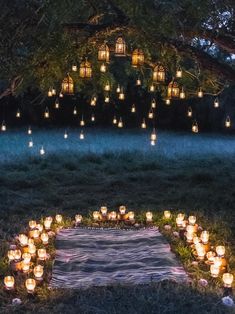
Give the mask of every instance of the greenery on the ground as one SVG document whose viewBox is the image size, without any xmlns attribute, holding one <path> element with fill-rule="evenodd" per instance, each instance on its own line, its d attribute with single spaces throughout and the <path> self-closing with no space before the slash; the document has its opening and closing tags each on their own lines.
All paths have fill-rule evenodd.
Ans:
<svg viewBox="0 0 235 314">
<path fill-rule="evenodd" d="M 72 152 L 59 150 L 42 158 L 34 156 L 21 158 L 11 156 L 13 161 L 2 163 L 0 173 L 1 186 L 0 195 L 1 205 L 0 218 L 1 258 L 0 267 L 1 278 L 6 271 L 5 256 L 7 248 L 6 243 L 11 240 L 12 236 L 19 233 L 27 224 L 29 219 L 34 218 L 38 220 L 42 217 L 59 213 L 71 217 L 78 213 L 85 215 L 105 204 L 111 209 L 117 209 L 119 205 L 125 204 L 129 210 L 133 210 L 139 213 L 151 210 L 160 222 L 163 209 L 171 209 L 175 211 L 183 211 L 188 214 L 195 213 L 199 218 L 200 224 L 214 234 L 216 239 L 223 241 L 229 251 L 231 268 L 234 269 L 234 232 L 235 228 L 234 209 L 234 190 L 233 185 L 235 174 L 234 159 L 232 154 L 226 153 L 226 146 L 218 151 L 209 152 L 206 147 L 214 142 L 210 139 L 205 146 L 202 139 L 202 144 L 197 149 L 197 153 L 180 154 L 180 150 L 171 157 L 172 147 L 165 142 L 163 146 L 160 145 L 161 154 L 155 153 L 149 153 L 137 151 L 116 151 L 105 153 L 82 153 L 71 147 Z M 195 284 L 189 287 L 172 283 L 162 283 L 145 286 L 94 288 L 84 291 L 49 290 L 45 288 L 40 289 L 34 299 L 28 299 L 22 291 L 23 305 L 16 307 L 10 306 L 11 298 L 2 289 L 1 283 L 0 295 L 1 307 L 0 312 L 4 313 L 8 312 L 67 313 L 180 313 L 227 313 L 231 311 L 221 304 L 222 290 L 218 281 L 205 287 Z M 190 252 L 182 242 L 171 237 L 172 247 L 194 278 L 209 278 L 207 274 L 190 265 L 191 258 Z M 177 135 L 171 139 L 177 142 Z M 192 136 L 189 141 L 194 142 Z"/>
</svg>

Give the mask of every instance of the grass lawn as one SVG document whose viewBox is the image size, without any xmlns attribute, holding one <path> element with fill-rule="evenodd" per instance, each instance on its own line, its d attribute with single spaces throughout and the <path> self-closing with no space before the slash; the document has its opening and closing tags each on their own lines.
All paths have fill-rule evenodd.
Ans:
<svg viewBox="0 0 235 314">
<path fill-rule="evenodd" d="M 117 131 L 106 129 L 103 130 L 88 130 L 83 141 L 79 141 L 79 131 L 70 130 L 68 140 L 63 139 L 63 130 L 36 130 L 32 136 L 35 145 L 33 149 L 27 147 L 29 137 L 24 130 L 15 130 L 0 135 L 0 276 L 6 247 L 5 242 L 13 235 L 19 233 L 22 227 L 26 226 L 29 219 L 60 213 L 71 216 L 77 213 L 86 214 L 90 211 L 98 209 L 102 205 L 117 209 L 119 205 L 125 204 L 130 210 L 141 211 L 150 210 L 154 212 L 172 208 L 205 217 L 224 241 L 230 246 L 235 257 L 235 136 L 201 134 L 195 135 L 180 133 L 159 132 L 159 141 L 155 147 L 150 147 L 149 134 L 139 131 Z M 0 313 L 8 312 L 25 313 L 29 312 L 42 313 L 232 313 L 232 309 L 225 308 L 220 301 L 222 291 L 195 286 L 187 287 L 170 283 L 164 283 L 147 286 L 94 288 L 84 291 L 41 291 L 37 297 L 16 308 L 10 306 L 4 292 L 0 289 Z M 39 149 L 42 144 L 46 151 L 45 156 L 39 156 Z"/>
</svg>

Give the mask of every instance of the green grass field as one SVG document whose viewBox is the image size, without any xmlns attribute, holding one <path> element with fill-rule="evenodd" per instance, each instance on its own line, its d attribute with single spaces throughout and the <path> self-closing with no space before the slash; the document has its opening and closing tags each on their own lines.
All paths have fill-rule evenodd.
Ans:
<svg viewBox="0 0 235 314">
<path fill-rule="evenodd" d="M 24 130 L 15 130 L 0 135 L 0 242 L 0 256 L 5 253 L 5 241 L 25 226 L 30 218 L 38 219 L 42 216 L 60 213 L 73 216 L 78 212 L 84 214 L 105 204 L 111 209 L 123 204 L 131 210 L 139 211 L 143 210 L 160 211 L 171 208 L 204 216 L 224 238 L 235 256 L 235 191 L 234 187 L 235 173 L 235 136 L 201 134 L 197 135 L 178 133 L 160 132 L 156 147 L 151 147 L 149 141 L 149 132 L 144 133 L 140 131 L 87 130 L 84 141 L 79 141 L 79 130 L 70 130 L 68 140 L 63 139 L 64 130 L 51 130 L 36 130 L 32 136 L 35 146 L 31 151 L 27 146 L 29 137 Z M 232 313 L 233 309 L 225 308 L 220 302 L 222 291 L 195 286 L 187 287 L 170 283 L 164 283 L 147 286 L 94 288 L 84 291 L 61 291 L 41 292 L 35 299 L 30 300 L 15 308 L 9 305 L 4 293 L 0 288 L 0 312 L 31 313 L 105 313 Z M 42 144 L 47 152 L 44 156 L 39 156 L 39 149 Z"/>
</svg>

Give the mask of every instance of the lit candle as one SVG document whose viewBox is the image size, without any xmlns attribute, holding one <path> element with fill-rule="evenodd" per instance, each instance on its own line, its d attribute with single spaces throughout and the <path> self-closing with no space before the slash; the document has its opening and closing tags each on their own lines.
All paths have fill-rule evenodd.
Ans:
<svg viewBox="0 0 235 314">
<path fill-rule="evenodd" d="M 21 268 L 23 272 L 24 273 L 28 273 L 30 269 L 30 263 L 27 263 L 23 260 L 21 263 Z"/>
<path fill-rule="evenodd" d="M 215 253 L 211 251 L 207 252 L 206 256 L 208 260 L 208 262 L 213 263 L 214 263 L 215 255 Z"/>
<path fill-rule="evenodd" d="M 200 238 L 196 236 L 195 237 L 194 235 L 193 240 L 194 245 L 198 245 L 196 244 L 200 243 Z"/>
<path fill-rule="evenodd" d="M 223 246 L 216 246 L 216 252 L 219 257 L 224 257 L 225 253 L 225 247 Z"/>
<path fill-rule="evenodd" d="M 195 230 L 194 226 L 192 225 L 187 225 L 186 230 L 187 232 L 193 234 Z"/>
<path fill-rule="evenodd" d="M 93 214 L 93 219 L 96 221 L 98 221 L 100 217 L 100 213 L 98 211 L 94 211 Z"/>
<path fill-rule="evenodd" d="M 103 63 L 100 67 L 100 72 L 105 73 L 107 68 L 105 64 Z"/>
<path fill-rule="evenodd" d="M 51 227 L 51 223 L 52 225 L 53 218 L 49 216 L 50 217 L 46 217 L 44 221 L 44 226 L 46 230 L 49 230 Z"/>
<path fill-rule="evenodd" d="M 43 230 L 43 225 L 41 224 L 37 224 L 36 227 L 39 231 L 40 232 L 44 231 Z"/>
<path fill-rule="evenodd" d="M 80 224 L 82 221 L 82 215 L 78 214 L 76 215 L 75 216 L 75 220 L 76 224 Z"/>
<path fill-rule="evenodd" d="M 220 268 L 222 264 L 222 259 L 220 257 L 216 256 L 214 259 L 214 264 L 215 266 Z"/>
<path fill-rule="evenodd" d="M 170 219 L 171 217 L 171 212 L 167 210 L 165 210 L 164 213 L 164 218 L 166 219 Z"/>
<path fill-rule="evenodd" d="M 30 229 L 32 229 L 36 228 L 37 223 L 35 222 L 37 221 L 32 220 L 30 222 L 29 220 L 29 225 Z"/>
<path fill-rule="evenodd" d="M 13 276 L 7 276 L 5 277 L 4 278 L 4 284 L 6 289 L 8 290 L 12 290 L 14 287 L 15 281 Z"/>
<path fill-rule="evenodd" d="M 130 221 L 134 221 L 134 218 L 135 216 L 133 211 L 129 211 L 131 212 L 128 212 L 128 217 Z"/>
<path fill-rule="evenodd" d="M 192 243 L 193 241 L 194 234 L 189 232 L 186 232 L 186 238 L 188 243 Z"/>
<path fill-rule="evenodd" d="M 170 99 L 166 99 L 165 101 L 166 105 L 170 105 L 171 101 Z"/>
<path fill-rule="evenodd" d="M 34 279 L 30 278 L 26 279 L 25 285 L 28 293 L 33 293 L 35 289 L 36 285 L 36 281 Z"/>
<path fill-rule="evenodd" d="M 28 251 L 31 255 L 35 255 L 36 251 L 36 246 L 35 245 L 30 243 L 28 246 Z"/>
<path fill-rule="evenodd" d="M 62 215 L 59 214 L 58 213 L 55 217 L 57 223 L 61 223 L 63 219 Z"/>
<path fill-rule="evenodd" d="M 229 288 L 232 287 L 233 279 L 233 275 L 230 273 L 224 273 L 222 279 L 224 284 L 224 288 L 225 287 Z"/>
<path fill-rule="evenodd" d="M 195 245 L 195 247 L 198 257 L 198 259 L 203 260 L 206 253 L 205 250 L 204 246 L 202 244 L 198 243 L 199 244 Z"/>
<path fill-rule="evenodd" d="M 105 216 L 107 215 L 107 210 L 108 210 L 106 206 L 102 206 L 100 209 L 102 215 Z"/>
<path fill-rule="evenodd" d="M 218 277 L 220 271 L 220 267 L 218 267 L 213 264 L 210 266 L 210 268 L 211 276 L 214 277 Z"/>
<path fill-rule="evenodd" d="M 199 87 L 198 93 L 198 97 L 201 98 L 205 95 L 204 94 L 201 87 L 200 89 Z"/>
<path fill-rule="evenodd" d="M 34 277 L 35 275 L 36 280 L 42 280 L 43 272 L 44 272 L 43 267 L 42 265 L 38 265 L 36 266 L 35 266 L 33 271 L 34 273 Z"/>
<path fill-rule="evenodd" d="M 207 244 L 209 240 L 209 232 L 205 230 L 204 232 L 203 230 L 200 237 L 203 244 Z"/>
<path fill-rule="evenodd" d="M 40 260 L 45 260 L 47 255 L 46 250 L 47 249 L 38 249 L 37 253 Z"/>
<path fill-rule="evenodd" d="M 47 233 L 46 234 L 45 232 L 41 234 L 41 239 L 44 245 L 48 244 L 49 237 Z"/>
<path fill-rule="evenodd" d="M 17 249 L 14 251 L 14 259 L 15 261 L 19 261 L 21 258 L 21 250 Z"/>
<path fill-rule="evenodd" d="M 194 225 L 196 222 L 196 216 L 189 216 L 188 221 L 189 219 L 189 224 L 192 225 Z"/>
<path fill-rule="evenodd" d="M 22 257 L 25 263 L 30 263 L 31 259 L 31 254 L 27 252 L 26 252 L 22 254 Z"/>
<path fill-rule="evenodd" d="M 153 215 L 152 212 L 148 211 L 147 213 L 146 211 L 146 221 L 148 222 L 152 222 Z"/>
<path fill-rule="evenodd" d="M 9 250 L 7 254 L 8 258 L 10 262 L 14 260 L 15 258 L 15 251 L 13 250 Z"/>
<path fill-rule="evenodd" d="M 38 239 L 40 235 L 40 231 L 37 229 L 35 229 L 31 231 L 30 234 L 32 238 L 37 239 Z"/>
<path fill-rule="evenodd" d="M 24 234 L 19 234 L 19 240 L 20 244 L 22 247 L 27 246 L 28 242 L 28 237 Z"/>
<path fill-rule="evenodd" d="M 117 216 L 117 213 L 115 211 L 111 211 L 113 212 L 110 212 L 109 216 L 110 220 L 116 220 Z"/>
<path fill-rule="evenodd" d="M 119 207 L 119 211 L 121 215 L 125 215 L 126 211 L 126 206 L 123 206 L 123 205 Z"/>
</svg>

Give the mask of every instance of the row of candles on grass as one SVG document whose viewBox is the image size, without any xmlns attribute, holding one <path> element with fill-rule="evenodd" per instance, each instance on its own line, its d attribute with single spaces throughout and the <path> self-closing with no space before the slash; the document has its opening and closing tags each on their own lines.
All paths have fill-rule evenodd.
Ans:
<svg viewBox="0 0 235 314">
<path fill-rule="evenodd" d="M 7 255 L 11 268 L 15 271 L 20 271 L 27 274 L 30 274 L 30 269 L 33 264 L 32 260 L 36 261 L 37 265 L 34 266 L 33 270 L 34 278 L 27 278 L 25 282 L 26 288 L 29 293 L 33 293 L 37 283 L 43 280 L 43 275 L 44 271 L 43 266 L 39 264 L 49 258 L 46 249 L 41 247 L 37 249 L 37 244 L 42 244 L 46 246 L 48 244 L 53 220 L 51 216 L 44 218 L 43 225 L 33 220 L 29 221 L 29 226 L 28 235 L 22 233 L 18 237 L 18 243 L 21 248 L 10 249 Z M 233 275 L 225 271 L 227 267 L 227 262 L 225 258 L 225 248 L 222 244 L 215 247 L 215 251 L 210 250 L 209 237 L 209 232 L 206 230 L 202 230 L 199 237 L 198 233 L 201 228 L 196 223 L 196 216 L 190 215 L 186 221 L 184 213 L 179 213 L 176 218 L 176 224 L 179 229 L 182 238 L 186 237 L 187 243 L 191 246 L 193 253 L 199 261 L 203 261 L 206 259 L 205 263 L 210 265 L 210 272 L 212 277 L 218 277 L 222 271 L 223 273 L 222 278 L 225 288 L 231 288 L 233 281 Z M 135 222 L 135 213 L 132 211 L 127 212 L 126 206 L 119 206 L 119 212 L 114 211 L 108 212 L 107 206 L 102 206 L 99 211 L 94 211 L 92 215 L 94 222 L 111 221 L 115 222 L 120 221 L 125 221 L 134 224 Z M 15 284 L 15 280 L 13 276 L 5 276 L 4 281 L 5 289 L 9 290 L 13 289 Z M 149 211 L 145 213 L 146 224 L 151 224 L 153 221 L 153 213 Z M 78 226 L 82 223 L 83 217 L 78 213 L 75 217 L 75 225 Z M 169 209 L 164 212 L 163 218 L 168 221 L 173 217 Z M 57 225 L 62 225 L 63 219 L 62 215 L 56 215 L 54 220 Z"/>
<path fill-rule="evenodd" d="M 8 251 L 7 255 L 11 269 L 14 271 L 21 272 L 27 275 L 33 273 L 34 278 L 27 278 L 25 281 L 25 285 L 28 293 L 34 293 L 37 284 L 43 280 L 44 270 L 44 266 L 40 264 L 49 258 L 46 248 L 41 247 L 42 244 L 44 246 L 48 245 L 50 236 L 48 231 L 51 231 L 51 227 L 53 220 L 51 216 L 44 218 L 43 224 L 37 222 L 33 220 L 29 221 L 29 226 L 28 235 L 23 233 L 19 235 L 17 239 L 18 243 L 18 247 L 14 246 L 15 248 Z M 14 276 L 6 276 L 4 279 L 4 285 L 7 290 L 14 290 L 15 282 Z M 55 222 L 59 225 L 62 223 L 63 219 L 62 215 L 55 215 Z M 40 248 L 37 249 L 37 244 L 39 244 Z"/>
</svg>

